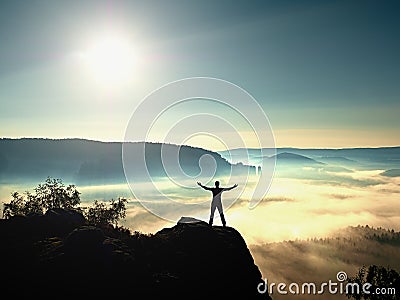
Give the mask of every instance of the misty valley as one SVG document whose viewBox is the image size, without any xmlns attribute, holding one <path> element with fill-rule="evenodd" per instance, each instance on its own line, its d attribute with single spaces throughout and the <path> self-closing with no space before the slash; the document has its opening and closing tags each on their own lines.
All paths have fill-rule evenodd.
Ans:
<svg viewBox="0 0 400 300">
<path fill-rule="evenodd" d="M 121 224 L 134 231 L 153 233 L 169 225 L 181 216 L 190 216 L 206 221 L 209 214 L 210 194 L 198 188 L 195 182 L 201 180 L 210 186 L 218 179 L 225 187 L 236 183 L 242 188 L 228 193 L 223 200 L 228 226 L 232 226 L 242 233 L 258 266 L 265 277 L 274 282 L 318 282 L 335 278 L 337 272 L 344 271 L 351 277 L 364 265 L 383 265 L 399 270 L 400 266 L 400 188 L 400 148 L 312 149 L 283 148 L 273 149 L 233 149 L 217 152 L 186 146 L 149 144 L 145 159 L 152 184 L 143 180 L 144 175 L 140 169 L 131 174 L 141 189 L 140 198 L 133 194 L 126 180 L 121 155 L 122 143 L 107 143 L 75 139 L 52 140 L 40 139 L 0 139 L 0 202 L 5 203 L 10 201 L 12 192 L 30 191 L 47 177 L 60 178 L 67 184 L 74 184 L 81 193 L 82 204 L 90 204 L 95 200 L 106 201 L 120 197 L 128 198 L 127 215 Z M 257 166 L 262 165 L 262 160 L 274 160 L 276 166 L 273 171 L 273 179 L 266 196 L 255 208 L 249 209 L 249 201 L 259 178 Z M 165 172 L 160 154 L 165 145 L 166 159 L 171 161 L 178 154 L 179 167 Z M 155 203 L 167 218 L 161 218 L 146 210 L 146 202 Z M 188 206 L 184 210 L 172 211 L 171 201 L 203 204 L 198 206 Z M 131 150 L 139 152 L 143 144 L 136 143 Z M 326 295 L 324 299 L 335 298 L 340 295 Z M 283 295 L 274 295 L 274 299 L 284 299 Z M 131 161 L 131 165 L 140 164 L 139 160 Z M 218 226 L 221 221 L 217 217 L 215 222 Z M 310 298 L 297 295 L 296 299 Z M 207 169 L 215 172 L 210 174 Z"/>
</svg>

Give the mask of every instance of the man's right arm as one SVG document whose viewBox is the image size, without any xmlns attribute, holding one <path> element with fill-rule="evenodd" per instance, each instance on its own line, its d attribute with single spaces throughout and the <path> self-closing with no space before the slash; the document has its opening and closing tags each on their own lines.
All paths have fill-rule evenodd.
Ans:
<svg viewBox="0 0 400 300">
<path fill-rule="evenodd" d="M 196 183 L 201 187 L 206 190 L 210 190 L 212 189 L 203 185 L 199 182 Z"/>
</svg>

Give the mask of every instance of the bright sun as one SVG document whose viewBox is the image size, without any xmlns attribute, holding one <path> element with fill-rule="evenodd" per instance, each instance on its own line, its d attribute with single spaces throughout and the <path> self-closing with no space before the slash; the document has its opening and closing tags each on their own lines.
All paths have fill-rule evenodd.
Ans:
<svg viewBox="0 0 400 300">
<path fill-rule="evenodd" d="M 127 82 L 132 77 L 135 63 L 135 54 L 131 45 L 128 40 L 115 36 L 107 36 L 95 41 L 84 51 L 82 56 L 87 66 L 95 79 L 105 84 L 109 84 L 113 85 Z"/>
</svg>

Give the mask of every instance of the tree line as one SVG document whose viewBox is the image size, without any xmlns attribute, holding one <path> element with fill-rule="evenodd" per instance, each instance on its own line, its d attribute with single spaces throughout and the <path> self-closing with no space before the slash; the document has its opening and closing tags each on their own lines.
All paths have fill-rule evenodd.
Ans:
<svg viewBox="0 0 400 300">
<path fill-rule="evenodd" d="M 81 194 L 77 189 L 75 185 L 65 185 L 61 179 L 48 177 L 44 183 L 40 183 L 32 192 L 27 191 L 23 194 L 16 192 L 11 193 L 12 199 L 9 203 L 5 203 L 3 207 L 3 218 L 8 219 L 15 216 L 44 215 L 48 210 L 55 209 L 59 209 L 74 210 L 80 212 L 86 219 L 88 224 L 99 227 L 110 226 L 118 227 L 118 221 L 126 217 L 126 209 L 127 199 L 120 197 L 116 199 L 112 199 L 107 203 L 101 202 L 97 200 L 90 206 L 84 208 L 80 206 L 81 202 L 80 196 Z"/>
</svg>

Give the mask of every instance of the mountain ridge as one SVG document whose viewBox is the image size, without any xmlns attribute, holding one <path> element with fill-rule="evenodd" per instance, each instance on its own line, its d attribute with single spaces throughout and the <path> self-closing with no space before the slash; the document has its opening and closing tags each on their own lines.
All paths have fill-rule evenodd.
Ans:
<svg viewBox="0 0 400 300">
<path fill-rule="evenodd" d="M 34 177 L 33 181 L 37 181 L 40 175 L 40 180 L 49 176 L 75 182 L 77 184 L 105 184 L 126 182 L 125 173 L 122 159 L 123 143 L 117 142 L 104 142 L 82 139 L 50 139 L 32 138 L 15 139 L 1 138 L 0 143 L 0 180 L 7 178 L 16 178 L 20 181 Z M 199 163 L 201 157 L 208 155 L 214 159 L 216 166 L 216 175 L 222 175 L 235 170 L 239 172 L 246 171 L 255 172 L 255 166 L 230 163 L 218 153 L 206 149 L 184 145 L 168 144 L 148 142 L 128 142 L 129 150 L 137 153 L 129 163 L 138 165 L 143 162 L 142 154 L 144 153 L 147 166 L 146 170 L 135 169 L 132 175 L 134 179 L 140 180 L 145 177 L 143 172 L 148 171 L 153 178 L 167 176 L 163 159 L 174 161 L 178 153 L 179 164 L 182 169 L 175 172 L 182 171 L 188 175 L 193 176 L 202 172 Z"/>
<path fill-rule="evenodd" d="M 301 163 L 314 164 L 320 165 L 324 165 L 325 164 L 316 160 L 306 156 L 288 152 L 282 152 L 275 155 L 267 157 L 269 159 L 276 159 L 277 163 L 282 162 Z"/>
</svg>

